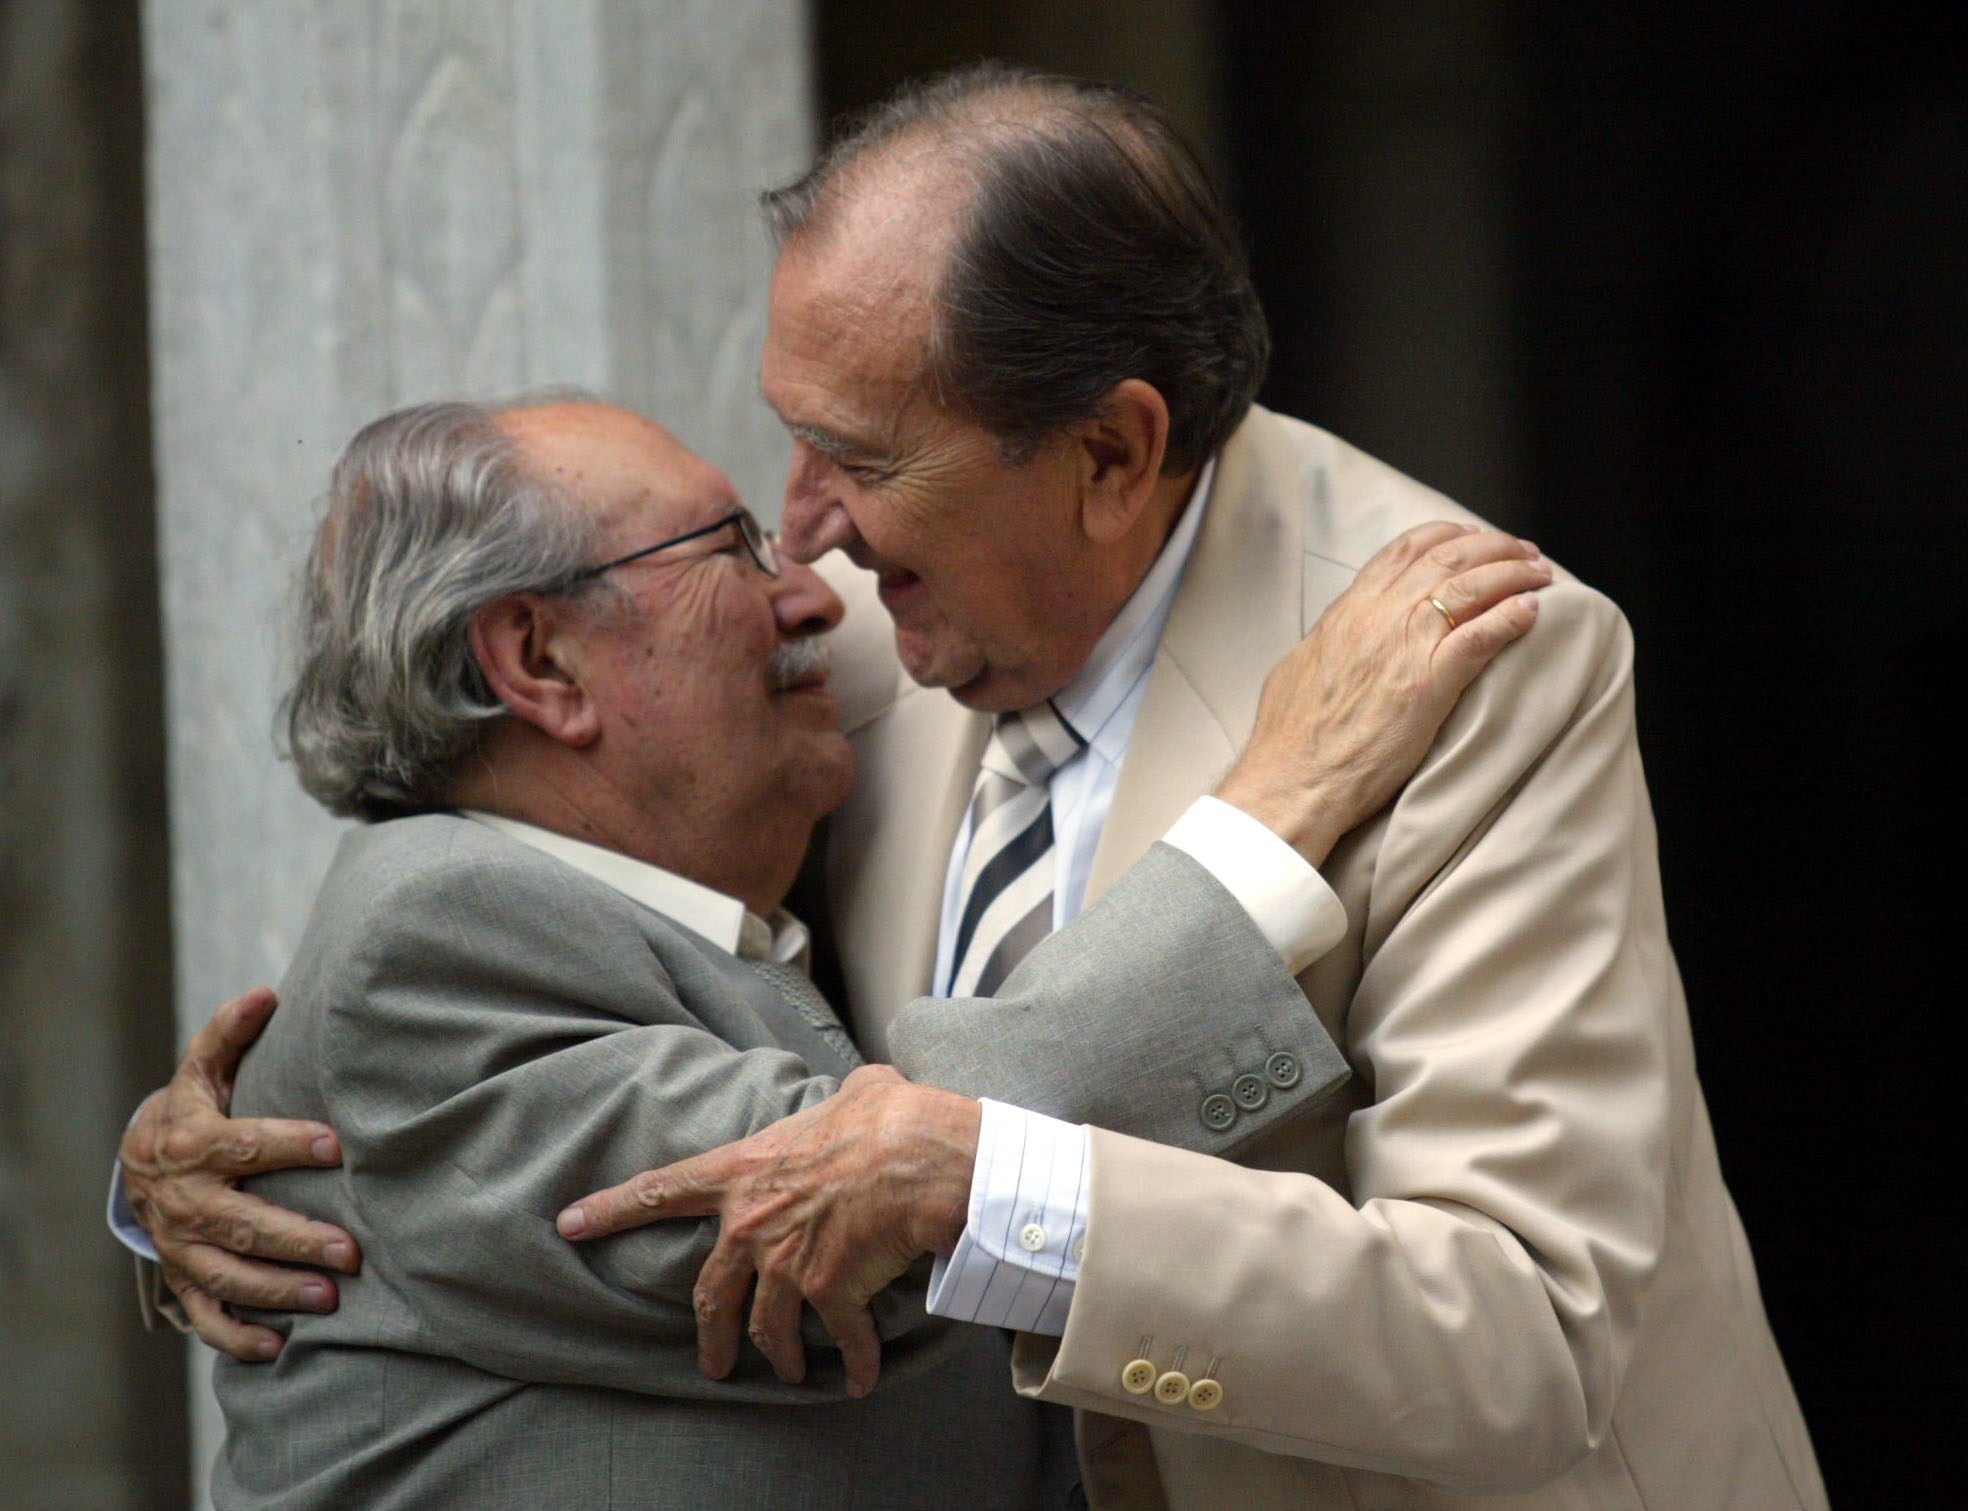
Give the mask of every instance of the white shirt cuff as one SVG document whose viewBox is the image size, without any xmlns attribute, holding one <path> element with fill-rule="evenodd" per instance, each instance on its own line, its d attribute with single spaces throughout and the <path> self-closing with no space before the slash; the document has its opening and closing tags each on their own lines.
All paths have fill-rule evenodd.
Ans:
<svg viewBox="0 0 1968 1511">
<path fill-rule="evenodd" d="M 158 1256 L 149 1236 L 137 1222 L 128 1204 L 124 1188 L 120 1161 L 113 1161 L 112 1174 L 108 1196 L 106 1219 L 113 1234 L 124 1246 L 140 1257 L 155 1262 Z"/>
<path fill-rule="evenodd" d="M 147 1232 L 137 1222 L 127 1200 L 120 1160 L 113 1160 L 105 1219 L 113 1235 L 127 1248 L 140 1258 L 156 1262 L 158 1257 L 153 1243 Z M 127 1128 L 158 1093 L 154 1091 L 137 1106 L 126 1123 Z"/>
<path fill-rule="evenodd" d="M 926 1304 L 931 1314 L 1034 1333 L 1062 1336 L 1084 1246 L 1088 1140 L 1085 1128 L 984 1098 L 967 1224 L 951 1257 L 935 1261 Z"/>
<path fill-rule="evenodd" d="M 1198 798 L 1165 834 L 1165 842 L 1186 852 L 1213 875 L 1247 912 L 1294 976 L 1337 944 L 1347 931 L 1344 906 L 1321 875 L 1291 846 L 1257 819 L 1211 795 Z"/>
</svg>

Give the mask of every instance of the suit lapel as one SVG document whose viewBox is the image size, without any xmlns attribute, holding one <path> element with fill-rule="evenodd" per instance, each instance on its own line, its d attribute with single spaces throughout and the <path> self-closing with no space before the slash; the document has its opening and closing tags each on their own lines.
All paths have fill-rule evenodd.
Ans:
<svg viewBox="0 0 1968 1511">
<path fill-rule="evenodd" d="M 852 736 L 862 779 L 834 822 L 854 843 L 829 848 L 826 885 L 854 1036 L 870 1062 L 887 1061 L 887 1024 L 901 1006 L 930 992 L 945 875 L 954 838 L 968 802 L 992 721 L 961 707 L 944 692 L 912 688 Z"/>
<path fill-rule="evenodd" d="M 1273 418 L 1255 409 L 1222 452 L 1211 497 L 1156 655 L 1090 878 L 1087 901 L 1094 901 L 1200 796 L 1210 792 L 1248 738 L 1266 675 L 1280 656 L 1299 639 L 1303 591 L 1302 516 L 1271 503 L 1301 495 L 1268 478 L 1262 427 Z"/>
</svg>

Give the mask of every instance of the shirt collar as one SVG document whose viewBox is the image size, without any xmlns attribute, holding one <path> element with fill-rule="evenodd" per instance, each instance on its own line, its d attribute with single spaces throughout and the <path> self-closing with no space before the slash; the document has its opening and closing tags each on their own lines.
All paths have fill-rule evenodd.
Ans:
<svg viewBox="0 0 1968 1511">
<path fill-rule="evenodd" d="M 804 966 L 810 940 L 805 926 L 782 908 L 769 921 L 748 910 L 743 903 L 680 875 L 611 850 L 527 823 L 481 810 L 462 810 L 463 815 L 584 873 L 740 958 L 769 960 Z"/>
<path fill-rule="evenodd" d="M 1104 749 L 1103 734 L 1151 663 L 1173 603 L 1176 588 L 1195 541 L 1211 490 L 1216 462 L 1213 456 L 1204 466 L 1176 526 L 1145 577 L 1105 631 L 1078 675 L 1052 700 L 1056 709 L 1079 734 L 1117 764 L 1123 752 Z"/>
</svg>

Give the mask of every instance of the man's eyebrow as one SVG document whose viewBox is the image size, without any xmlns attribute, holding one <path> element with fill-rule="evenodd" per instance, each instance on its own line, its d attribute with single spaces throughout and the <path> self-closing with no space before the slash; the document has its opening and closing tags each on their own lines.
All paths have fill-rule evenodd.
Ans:
<svg viewBox="0 0 1968 1511">
<path fill-rule="evenodd" d="M 804 423 L 788 422 L 787 429 L 795 437 L 831 459 L 854 453 L 867 451 L 867 447 L 819 427 Z"/>
</svg>

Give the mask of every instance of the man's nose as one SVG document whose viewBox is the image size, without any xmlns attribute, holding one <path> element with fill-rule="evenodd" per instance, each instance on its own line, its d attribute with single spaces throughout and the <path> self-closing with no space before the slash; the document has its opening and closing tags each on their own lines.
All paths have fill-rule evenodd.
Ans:
<svg viewBox="0 0 1968 1511">
<path fill-rule="evenodd" d="M 778 540 L 781 552 L 795 562 L 811 563 L 831 550 L 845 546 L 856 538 L 856 531 L 831 484 L 831 468 L 826 459 L 806 442 L 796 438 L 784 493 Z"/>
<path fill-rule="evenodd" d="M 783 541 L 779 575 L 772 583 L 772 601 L 776 621 L 782 635 L 793 637 L 825 633 L 838 625 L 844 614 L 843 601 L 812 568 L 784 554 Z"/>
</svg>

